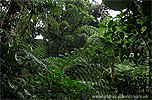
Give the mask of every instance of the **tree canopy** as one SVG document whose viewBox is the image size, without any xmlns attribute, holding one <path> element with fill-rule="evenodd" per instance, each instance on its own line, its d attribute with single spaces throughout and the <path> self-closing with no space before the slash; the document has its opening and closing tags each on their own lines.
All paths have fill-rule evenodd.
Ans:
<svg viewBox="0 0 152 100">
<path fill-rule="evenodd" d="M 143 98 L 150 99 L 152 96 L 152 88 L 151 83 L 152 77 L 151 73 L 152 69 L 152 33 L 151 29 L 152 17 L 150 8 L 151 6 L 151 1 L 137 0 L 127 0 L 129 1 L 118 0 L 114 1 L 110 0 L 104 0 L 101 4 L 88 2 L 90 0 L 30 0 L 32 1 L 24 0 L 4 0 L 0 2 L 0 29 L 1 39 L 0 43 L 1 51 L 0 55 L 1 69 L 1 99 L 21 99 L 52 100 L 57 99 L 61 100 L 74 99 L 110 99 L 134 98 L 136 99 Z M 114 17 L 110 16 L 107 9 L 119 10 L 121 13 Z M 44 39 L 36 39 L 37 35 L 42 35 Z"/>
</svg>

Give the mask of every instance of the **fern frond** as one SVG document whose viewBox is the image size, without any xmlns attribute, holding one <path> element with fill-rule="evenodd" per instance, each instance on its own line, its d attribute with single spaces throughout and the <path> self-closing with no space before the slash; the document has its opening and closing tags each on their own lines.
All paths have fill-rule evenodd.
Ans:
<svg viewBox="0 0 152 100">
<path fill-rule="evenodd" d="M 46 40 L 40 39 L 36 39 L 34 45 L 33 43 L 33 47 L 32 50 L 33 48 L 32 54 L 38 58 L 39 59 L 45 58 L 47 53 L 46 48 L 47 50 Z"/>
<path fill-rule="evenodd" d="M 70 76 L 71 79 L 77 80 L 81 83 L 88 86 L 90 92 L 94 91 L 94 93 L 103 93 L 107 94 L 109 89 L 107 86 L 107 84 L 109 84 L 106 79 L 108 78 L 106 77 L 110 77 L 110 70 L 106 68 L 104 68 L 105 66 L 103 62 L 105 61 L 103 60 L 102 62 L 100 56 L 101 57 L 104 57 L 97 54 L 97 58 L 95 58 L 96 56 L 92 57 L 88 52 L 86 49 L 75 49 L 73 52 L 60 55 L 60 57 L 52 57 L 46 60 L 54 67 L 59 68 L 63 71 L 64 71 L 66 75 Z M 94 62 L 95 59 L 99 59 L 101 60 L 98 60 Z M 96 92 L 99 91 L 101 92 Z"/>
</svg>

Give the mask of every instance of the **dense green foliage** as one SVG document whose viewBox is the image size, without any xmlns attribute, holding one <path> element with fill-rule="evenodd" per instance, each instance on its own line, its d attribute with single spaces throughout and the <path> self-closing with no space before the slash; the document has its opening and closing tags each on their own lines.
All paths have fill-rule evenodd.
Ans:
<svg viewBox="0 0 152 100">
<path fill-rule="evenodd" d="M 1 56 L 0 60 L 1 64 L 1 99 L 24 99 L 49 100 L 56 99 L 60 100 L 83 99 L 106 99 L 110 100 L 114 98 L 134 98 L 132 99 L 143 98 L 150 99 L 152 96 L 152 88 L 151 84 L 152 77 L 151 73 L 152 69 L 152 47 L 151 16 L 149 10 L 149 1 L 134 0 L 134 2 L 130 2 L 130 5 L 113 19 L 105 10 L 109 9 L 102 4 L 95 4 L 91 3 L 87 0 L 34 0 L 30 1 L 26 0 L 21 0 L 17 1 L 13 0 L 7 1 L 0 1 L 0 29 L 1 39 L 0 43 L 1 51 Z M 35 39 L 37 35 L 42 35 L 44 39 Z"/>
</svg>

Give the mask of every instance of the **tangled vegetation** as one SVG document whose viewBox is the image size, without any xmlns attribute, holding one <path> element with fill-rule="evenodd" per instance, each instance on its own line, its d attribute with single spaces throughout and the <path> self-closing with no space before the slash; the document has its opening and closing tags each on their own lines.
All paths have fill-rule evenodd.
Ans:
<svg viewBox="0 0 152 100">
<path fill-rule="evenodd" d="M 118 1 L 104 0 L 105 4 L 91 3 L 87 0 L 30 0 L 32 1 L 24 0 L 4 0 L 0 2 L 0 29 L 1 39 L 0 43 L 1 51 L 0 55 L 1 69 L 1 90 L 0 92 L 2 100 L 8 99 L 39 100 L 70 100 L 74 99 L 83 100 L 105 99 L 105 100 L 129 98 L 132 99 L 152 99 L 152 88 L 151 84 L 152 76 L 151 72 L 152 70 L 152 33 L 151 28 L 152 18 L 150 9 L 151 5 L 151 1 L 137 0 L 133 0 L 129 1 L 125 4 L 119 0 Z M 120 14 L 113 18 L 107 11 L 109 8 L 116 10 L 121 10 Z M 36 39 L 37 35 L 42 35 L 44 39 Z M 110 4 L 116 4 L 116 7 Z"/>
</svg>

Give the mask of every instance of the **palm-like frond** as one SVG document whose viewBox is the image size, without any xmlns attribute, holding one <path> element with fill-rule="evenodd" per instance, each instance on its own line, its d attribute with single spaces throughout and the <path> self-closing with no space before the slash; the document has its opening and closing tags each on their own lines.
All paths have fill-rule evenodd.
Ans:
<svg viewBox="0 0 152 100">
<path fill-rule="evenodd" d="M 110 80 L 110 70 L 105 68 L 104 67 L 108 65 L 106 65 L 104 66 L 104 63 L 102 63 L 102 57 L 105 57 L 100 55 L 95 56 L 91 56 L 91 54 L 89 54 L 87 50 L 83 49 L 77 50 L 79 49 L 75 49 L 71 54 L 67 53 L 64 55 L 60 55 L 60 59 L 59 57 L 53 57 L 45 59 L 42 60 L 46 63 L 49 64 L 50 64 L 56 68 L 59 68 L 64 71 L 66 75 L 70 76 L 71 79 L 75 79 L 79 81 L 79 82 L 84 84 L 85 85 L 89 86 L 89 92 L 92 92 L 92 95 L 98 93 L 106 94 L 109 89 L 107 86 L 108 82 L 106 79 L 109 78 Z M 96 58 L 98 62 L 95 61 Z M 101 92 L 98 92 L 99 91 Z"/>
<path fill-rule="evenodd" d="M 46 40 L 40 39 L 36 39 L 34 44 L 33 45 L 32 51 L 33 50 L 31 53 L 39 59 L 41 59 L 45 57 L 46 57 L 47 53 L 46 49 L 47 51 Z"/>
</svg>

